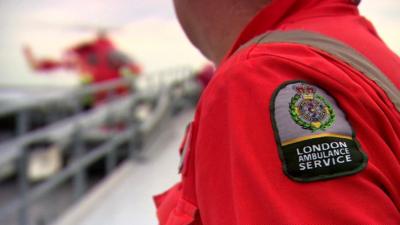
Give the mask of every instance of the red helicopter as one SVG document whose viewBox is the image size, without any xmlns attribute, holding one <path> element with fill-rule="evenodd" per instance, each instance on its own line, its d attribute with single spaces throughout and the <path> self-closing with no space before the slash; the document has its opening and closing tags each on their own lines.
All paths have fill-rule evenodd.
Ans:
<svg viewBox="0 0 400 225">
<path fill-rule="evenodd" d="M 49 59 L 36 59 L 29 47 L 24 47 L 24 53 L 27 60 L 32 69 L 38 72 L 47 72 L 49 73 L 59 69 L 72 70 L 77 72 L 81 79 L 81 83 L 86 85 L 91 84 L 95 84 L 107 81 L 118 79 L 125 77 L 135 77 L 141 74 L 142 70 L 140 66 L 126 55 L 117 49 L 113 43 L 108 37 L 106 31 L 99 31 L 96 38 L 92 41 L 79 44 L 66 50 L 61 60 Z M 106 99 L 106 93 L 98 93 L 96 96 L 96 105 L 102 102 Z M 121 87 L 116 90 L 119 95 L 125 94 L 129 92 L 126 87 Z"/>
</svg>

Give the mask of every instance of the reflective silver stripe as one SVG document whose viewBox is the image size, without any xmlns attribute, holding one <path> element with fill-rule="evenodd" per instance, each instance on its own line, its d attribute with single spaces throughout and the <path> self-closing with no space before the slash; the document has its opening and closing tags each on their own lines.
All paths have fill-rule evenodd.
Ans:
<svg viewBox="0 0 400 225">
<path fill-rule="evenodd" d="M 349 46 L 332 38 L 320 34 L 307 31 L 302 31 L 299 30 L 295 31 L 288 31 L 284 32 L 282 31 L 266 33 L 255 38 L 243 45 L 240 49 L 242 49 L 254 44 L 273 43 L 292 43 L 306 45 L 316 49 L 319 49 L 350 65 L 352 67 L 365 75 L 383 89 L 398 111 L 400 111 L 400 91 L 387 77 L 384 73 L 365 57 Z"/>
<path fill-rule="evenodd" d="M 185 160 L 187 156 L 190 145 L 192 133 L 192 122 L 190 122 L 187 126 L 186 128 L 184 140 L 184 144 L 182 152 L 180 156 L 180 160 L 178 169 L 178 173 L 181 173 L 184 165 L 185 164 Z"/>
</svg>

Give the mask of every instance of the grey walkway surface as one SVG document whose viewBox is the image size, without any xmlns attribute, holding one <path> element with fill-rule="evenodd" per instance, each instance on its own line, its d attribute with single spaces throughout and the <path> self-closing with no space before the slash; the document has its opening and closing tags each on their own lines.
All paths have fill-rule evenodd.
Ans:
<svg viewBox="0 0 400 225">
<path fill-rule="evenodd" d="M 111 176 L 97 187 L 85 198 L 81 202 L 74 206 L 61 217 L 54 225 L 145 225 L 157 225 L 156 213 L 152 199 L 153 195 L 160 193 L 164 191 L 179 180 L 177 170 L 179 162 L 178 149 L 186 124 L 192 119 L 193 111 L 183 113 L 166 124 L 155 141 L 147 146 L 141 160 L 129 161 L 124 164 Z"/>
</svg>

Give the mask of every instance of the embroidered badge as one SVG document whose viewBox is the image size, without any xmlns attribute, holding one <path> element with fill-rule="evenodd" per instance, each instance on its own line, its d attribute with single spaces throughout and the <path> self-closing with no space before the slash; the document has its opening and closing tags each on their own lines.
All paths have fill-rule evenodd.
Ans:
<svg viewBox="0 0 400 225">
<path fill-rule="evenodd" d="M 367 165 L 367 156 L 362 152 L 351 127 L 344 113 L 333 98 L 320 88 L 314 85 L 301 81 L 293 81 L 284 84 L 279 87 L 275 93 L 271 103 L 271 116 L 279 151 L 285 174 L 296 181 L 306 182 L 327 179 L 354 174 L 362 170 Z"/>
<path fill-rule="evenodd" d="M 335 113 L 331 105 L 325 98 L 320 95 L 316 94 L 316 88 L 312 87 L 312 86 L 302 83 L 292 87 L 295 89 L 296 93 L 292 98 L 289 106 L 290 110 L 290 114 L 295 123 L 302 127 L 304 129 L 308 129 L 314 132 L 318 130 L 323 130 L 332 126 L 335 121 Z"/>
</svg>

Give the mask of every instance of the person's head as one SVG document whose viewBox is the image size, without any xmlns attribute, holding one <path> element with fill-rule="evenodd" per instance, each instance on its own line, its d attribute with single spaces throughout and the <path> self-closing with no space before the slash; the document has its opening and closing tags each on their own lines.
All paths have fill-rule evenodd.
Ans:
<svg viewBox="0 0 400 225">
<path fill-rule="evenodd" d="M 99 29 L 97 32 L 97 37 L 100 39 L 108 37 L 107 36 L 107 30 L 103 28 Z"/>
<path fill-rule="evenodd" d="M 185 32 L 192 43 L 209 59 L 218 64 L 224 55 L 229 49 L 240 32 L 253 16 L 271 0 L 174 0 L 175 8 L 178 18 Z"/>
</svg>

